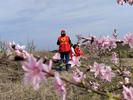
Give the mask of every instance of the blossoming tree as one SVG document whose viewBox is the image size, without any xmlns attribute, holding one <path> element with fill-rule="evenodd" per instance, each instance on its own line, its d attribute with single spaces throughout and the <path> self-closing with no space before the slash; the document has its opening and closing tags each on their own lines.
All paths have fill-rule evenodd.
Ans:
<svg viewBox="0 0 133 100">
<path fill-rule="evenodd" d="M 72 71 L 72 75 L 70 80 L 64 78 L 56 71 L 52 69 L 54 60 L 60 60 L 60 56 L 57 52 L 50 60 L 49 58 L 49 64 L 44 63 L 43 59 L 41 58 L 37 59 L 34 55 L 30 53 L 25 50 L 25 46 L 21 46 L 13 42 L 8 43 L 7 48 L 8 46 L 8 52 L 15 57 L 15 60 L 20 62 L 24 71 L 24 75 L 23 82 L 24 80 L 24 85 L 30 84 L 33 88 L 34 90 L 38 90 L 43 80 L 46 82 L 48 78 L 53 77 L 54 77 L 54 79 L 53 84 L 58 93 L 60 94 L 61 100 L 66 100 L 67 96 L 67 91 L 65 82 L 84 89 L 87 93 L 93 92 L 101 96 L 102 97 L 108 98 L 110 100 L 120 100 L 124 98 L 124 100 L 133 100 L 133 90 L 132 75 L 128 67 L 124 67 L 124 65 L 122 65 L 122 61 L 119 48 L 118 47 L 119 45 L 122 46 L 128 45 L 132 50 L 133 46 L 133 33 L 127 33 L 124 38 L 123 40 L 118 38 L 116 31 L 114 31 L 112 37 L 106 36 L 99 38 L 95 36 L 90 36 L 86 37 L 86 36 L 77 35 L 78 41 L 81 45 L 83 47 L 88 50 L 91 55 L 92 56 L 85 56 L 83 59 L 89 62 L 90 61 L 92 60 L 92 63 L 87 63 L 80 61 L 78 57 L 73 57 L 71 62 L 70 63 L 73 68 Z M 131 5 L 133 4 L 133 0 L 117 0 L 117 4 L 123 5 L 124 3 L 128 3 Z M 106 55 L 109 56 L 108 61 L 105 60 Z M 119 92 L 117 93 L 115 92 L 120 90 L 123 92 Z M 81 70 L 82 67 L 84 67 L 84 70 Z"/>
</svg>

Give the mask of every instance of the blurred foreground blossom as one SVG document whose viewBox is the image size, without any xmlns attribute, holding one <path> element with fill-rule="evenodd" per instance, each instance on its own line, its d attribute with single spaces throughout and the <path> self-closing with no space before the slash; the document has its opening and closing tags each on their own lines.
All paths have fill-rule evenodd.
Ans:
<svg viewBox="0 0 133 100">
<path fill-rule="evenodd" d="M 128 0 L 128 2 L 131 6 L 133 4 L 133 0 Z"/>
<path fill-rule="evenodd" d="M 41 81 L 45 79 L 47 74 L 43 72 L 46 70 L 47 71 L 51 70 L 46 67 L 49 67 L 43 64 L 43 60 L 41 58 L 38 62 L 33 56 L 29 56 L 27 62 L 25 61 L 26 62 L 22 62 L 22 67 L 25 72 L 24 79 L 24 83 L 27 84 L 31 84 L 35 90 L 39 89 L 39 85 L 41 82 Z M 51 65 L 50 66 L 51 68 Z"/>
<path fill-rule="evenodd" d="M 117 0 L 117 3 L 120 5 L 122 5 L 126 2 L 123 0 Z"/>
<path fill-rule="evenodd" d="M 66 89 L 61 79 L 60 78 L 60 77 L 58 72 L 55 72 L 55 80 L 54 85 L 56 90 L 60 93 L 62 97 L 61 100 L 66 100 Z"/>
<path fill-rule="evenodd" d="M 123 93 L 122 91 L 124 99 L 125 100 L 133 100 L 133 88 L 131 87 L 129 88 L 125 86 L 123 86 Z"/>
<path fill-rule="evenodd" d="M 128 3 L 129 5 L 133 5 L 133 0 L 117 0 L 117 2 L 119 5 L 123 5 L 124 3 Z"/>
</svg>

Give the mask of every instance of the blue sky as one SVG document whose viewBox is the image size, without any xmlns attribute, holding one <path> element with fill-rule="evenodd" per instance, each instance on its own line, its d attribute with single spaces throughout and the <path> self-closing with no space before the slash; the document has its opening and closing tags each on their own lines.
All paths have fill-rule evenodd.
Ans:
<svg viewBox="0 0 133 100">
<path fill-rule="evenodd" d="M 60 34 L 60 31 L 62 28 L 67 30 L 65 31 L 69 34 L 74 44 L 76 41 L 75 34 L 93 34 L 98 36 L 107 35 L 111 35 L 114 28 L 118 29 L 118 32 L 121 37 L 126 33 L 129 32 L 133 32 L 133 6 L 126 5 L 122 6 L 118 5 L 115 0 L 62 0 L 0 0 L 0 37 L 2 40 L 13 41 L 13 40 L 17 42 L 22 44 L 26 44 L 28 40 L 34 40 L 37 46 L 37 48 L 48 50 L 59 48 L 56 45 L 57 38 Z"/>
</svg>

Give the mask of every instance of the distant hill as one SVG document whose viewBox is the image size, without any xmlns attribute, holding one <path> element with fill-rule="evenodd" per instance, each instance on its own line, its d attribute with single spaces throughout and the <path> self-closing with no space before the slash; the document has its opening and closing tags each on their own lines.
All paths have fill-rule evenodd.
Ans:
<svg viewBox="0 0 133 100">
<path fill-rule="evenodd" d="M 59 51 L 57 50 L 53 50 L 49 52 L 55 53 Z"/>
</svg>

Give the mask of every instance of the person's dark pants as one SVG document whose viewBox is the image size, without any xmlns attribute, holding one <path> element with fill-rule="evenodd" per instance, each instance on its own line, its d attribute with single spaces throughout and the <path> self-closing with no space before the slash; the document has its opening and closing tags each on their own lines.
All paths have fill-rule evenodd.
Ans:
<svg viewBox="0 0 133 100">
<path fill-rule="evenodd" d="M 70 56 L 69 58 L 69 52 L 62 52 L 64 53 L 60 53 L 61 60 L 64 61 L 65 60 L 65 63 L 68 64 Z M 64 58 L 65 58 L 66 59 L 64 59 Z"/>
<path fill-rule="evenodd" d="M 70 69 L 69 68 L 69 64 L 68 64 L 70 57 L 70 52 L 61 52 L 60 55 L 62 63 L 65 59 L 66 66 L 66 70 Z"/>
</svg>

